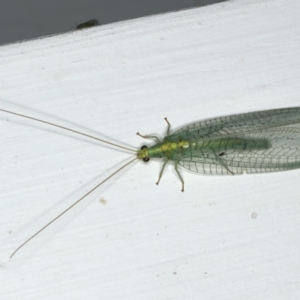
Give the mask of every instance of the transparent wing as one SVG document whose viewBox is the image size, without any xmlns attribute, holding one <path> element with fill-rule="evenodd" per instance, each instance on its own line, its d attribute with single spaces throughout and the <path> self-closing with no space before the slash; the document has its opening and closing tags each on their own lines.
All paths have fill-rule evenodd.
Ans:
<svg viewBox="0 0 300 300">
<path fill-rule="evenodd" d="M 179 165 L 187 169 L 198 173 L 209 174 L 229 175 L 232 171 L 234 174 L 253 173 L 260 173 L 290 170 L 300 168 L 300 130 L 296 128 L 288 128 L 284 129 L 268 129 L 246 134 L 232 135 L 231 138 L 255 140 L 265 140 L 269 145 L 268 149 L 259 150 L 254 147 L 245 147 L 244 150 L 239 147 L 235 147 L 231 145 L 229 149 L 223 146 L 219 147 L 192 150 L 179 158 Z M 213 142 L 219 142 L 220 138 L 211 141 Z"/>
<path fill-rule="evenodd" d="M 196 122 L 187 126 L 183 127 L 172 134 L 166 137 L 166 140 L 177 141 L 183 138 L 187 138 L 195 140 L 200 139 L 210 139 L 210 138 L 249 132 L 262 130 L 270 128 L 280 127 L 300 123 L 300 107 L 295 107 L 293 108 L 287 108 L 254 112 L 229 116 L 205 120 L 204 121 Z"/>
</svg>

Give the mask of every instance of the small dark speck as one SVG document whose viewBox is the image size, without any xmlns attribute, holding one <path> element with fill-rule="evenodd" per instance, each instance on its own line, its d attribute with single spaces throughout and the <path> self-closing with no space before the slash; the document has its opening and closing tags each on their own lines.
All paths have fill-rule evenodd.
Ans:
<svg viewBox="0 0 300 300">
<path fill-rule="evenodd" d="M 257 213 L 253 212 L 251 215 L 252 220 L 253 219 L 256 219 L 257 217 Z"/>
<path fill-rule="evenodd" d="M 106 205 L 107 204 L 107 200 L 106 200 L 103 198 L 102 197 L 99 201 L 101 204 Z"/>
<path fill-rule="evenodd" d="M 75 28 L 79 29 L 82 29 L 91 27 L 95 26 L 100 25 L 99 21 L 97 19 L 94 19 L 90 20 L 86 22 L 82 23 L 76 26 L 78 27 Z"/>
<path fill-rule="evenodd" d="M 177 275 L 177 272 L 173 272 L 174 275 Z"/>
</svg>

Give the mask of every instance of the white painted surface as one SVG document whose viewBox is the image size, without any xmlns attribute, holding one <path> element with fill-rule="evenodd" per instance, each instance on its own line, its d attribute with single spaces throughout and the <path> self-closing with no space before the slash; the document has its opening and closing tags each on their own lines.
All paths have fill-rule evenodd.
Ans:
<svg viewBox="0 0 300 300">
<path fill-rule="evenodd" d="M 129 155 L 53 128 L 1 113 L 0 118 L 1 159 L 0 180 L 1 187 L 0 216 L 0 295 L 1 299 L 230 299 L 298 299 L 300 290 L 300 193 L 299 180 L 300 170 L 271 174 L 224 177 L 196 175 L 182 170 L 186 185 L 186 193 L 180 193 L 180 182 L 169 165 L 159 186 L 154 185 L 162 162 L 136 163 L 96 191 L 70 212 L 29 243 L 9 262 L 9 257 L 16 247 L 52 218 L 129 159 Z M 300 37 L 299 2 L 291 0 L 253 1 L 236 1 L 129 21 L 6 46 L 0 48 L 0 107 L 62 124 L 104 138 L 139 147 L 145 142 L 136 136 L 135 132 L 164 134 L 166 128 L 163 118 L 168 117 L 174 129 L 191 122 L 207 118 L 251 111 L 300 105 Z"/>
</svg>

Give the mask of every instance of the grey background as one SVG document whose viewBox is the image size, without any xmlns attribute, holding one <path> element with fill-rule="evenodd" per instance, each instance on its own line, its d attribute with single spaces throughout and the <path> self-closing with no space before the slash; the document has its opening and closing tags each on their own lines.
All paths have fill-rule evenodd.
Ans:
<svg viewBox="0 0 300 300">
<path fill-rule="evenodd" d="M 211 4 L 224 1 L 225 0 L 151 0 L 153 1 L 129 0 L 125 1 L 121 0 L 71 0 L 62 1 L 54 0 L 13 0 L 7 1 L 4 6 L 1 0 L 0 13 L 0 44 L 4 44 L 67 31 L 75 28 L 77 24 L 85 22 L 91 19 L 98 19 L 101 24 L 113 23 L 119 21 L 176 10 L 198 6 Z"/>
</svg>

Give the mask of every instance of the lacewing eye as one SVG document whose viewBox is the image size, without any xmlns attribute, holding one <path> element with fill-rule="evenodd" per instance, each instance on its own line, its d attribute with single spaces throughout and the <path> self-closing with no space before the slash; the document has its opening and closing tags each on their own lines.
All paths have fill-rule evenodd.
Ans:
<svg viewBox="0 0 300 300">
<path fill-rule="evenodd" d="M 144 157 L 143 160 L 145 162 L 149 162 L 150 158 L 148 157 Z M 148 148 L 146 145 L 143 145 L 141 148 L 141 150 Z"/>
</svg>

